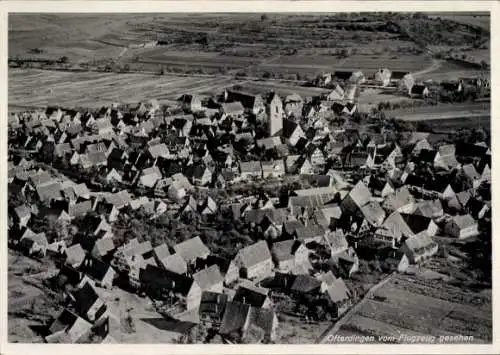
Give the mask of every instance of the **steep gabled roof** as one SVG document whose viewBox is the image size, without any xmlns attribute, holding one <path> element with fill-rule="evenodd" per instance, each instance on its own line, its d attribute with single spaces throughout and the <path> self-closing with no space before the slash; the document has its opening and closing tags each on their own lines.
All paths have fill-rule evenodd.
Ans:
<svg viewBox="0 0 500 355">
<path fill-rule="evenodd" d="M 239 250 L 238 254 L 243 265 L 247 269 L 267 260 L 271 259 L 271 254 L 267 245 L 266 241 L 260 241 L 258 242 Z"/>
<path fill-rule="evenodd" d="M 210 254 L 210 251 L 206 245 L 202 241 L 199 237 L 194 237 L 178 244 L 174 246 L 174 251 L 178 254 L 187 262 L 194 261 L 197 257 L 203 258 Z"/>
<path fill-rule="evenodd" d="M 219 267 L 216 265 L 213 265 L 201 270 L 193 275 L 194 281 L 199 285 L 202 290 L 207 290 L 216 285 L 223 282 L 224 278 L 221 274 Z"/>
</svg>

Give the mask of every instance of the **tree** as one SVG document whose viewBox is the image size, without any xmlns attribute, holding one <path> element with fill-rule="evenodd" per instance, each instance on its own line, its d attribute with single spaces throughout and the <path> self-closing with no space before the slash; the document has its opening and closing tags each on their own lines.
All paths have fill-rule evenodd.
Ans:
<svg viewBox="0 0 500 355">
<path fill-rule="evenodd" d="M 261 18 L 261 21 L 265 21 L 268 20 L 268 15 L 266 14 L 262 14 L 260 18 Z"/>
<path fill-rule="evenodd" d="M 68 61 L 68 57 L 66 56 L 64 56 L 60 58 L 59 61 L 61 63 L 66 64 Z"/>
</svg>

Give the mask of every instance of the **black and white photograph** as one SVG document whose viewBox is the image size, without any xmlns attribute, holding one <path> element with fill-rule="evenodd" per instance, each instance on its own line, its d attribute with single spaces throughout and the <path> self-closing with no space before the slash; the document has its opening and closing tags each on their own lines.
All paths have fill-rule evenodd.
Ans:
<svg viewBox="0 0 500 355">
<path fill-rule="evenodd" d="M 491 17 L 489 11 L 274 12 L 225 12 L 223 7 L 206 12 L 124 12 L 113 12 L 8 12 L 8 127 L 6 224 L 7 339 L 9 343 L 88 344 L 268 344 L 394 344 L 493 344 L 492 241 Z"/>
</svg>

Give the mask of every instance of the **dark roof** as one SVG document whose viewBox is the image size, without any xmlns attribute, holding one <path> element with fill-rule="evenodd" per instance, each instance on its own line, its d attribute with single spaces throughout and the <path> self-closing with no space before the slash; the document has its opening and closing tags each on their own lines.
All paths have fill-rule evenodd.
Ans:
<svg viewBox="0 0 500 355">
<path fill-rule="evenodd" d="M 234 302 L 227 302 L 226 306 L 219 332 L 223 335 L 230 335 L 243 330 L 248 316 L 250 311 L 250 305 Z"/>
<path fill-rule="evenodd" d="M 284 119 L 283 122 L 282 135 L 287 138 L 291 137 L 291 136 L 295 130 L 297 128 L 298 124 L 292 120 L 286 119 Z"/>
<path fill-rule="evenodd" d="M 225 311 L 226 305 L 228 301 L 228 295 L 219 293 L 204 291 L 201 296 L 201 299 L 199 309 L 199 314 L 210 315 L 214 316 L 221 319 Z"/>
<path fill-rule="evenodd" d="M 297 275 L 295 279 L 291 288 L 292 291 L 300 293 L 311 293 L 319 290 L 320 286 L 321 286 L 321 282 L 312 276 L 308 275 Z"/>
<path fill-rule="evenodd" d="M 415 84 L 417 85 L 413 85 L 411 89 L 411 93 L 414 94 L 421 95 L 427 87 L 428 86 L 423 85 Z"/>
<path fill-rule="evenodd" d="M 262 307 L 264 304 L 268 296 L 265 294 L 251 289 L 244 286 L 239 286 L 233 298 L 233 302 L 244 303 L 256 307 Z"/>
<path fill-rule="evenodd" d="M 401 215 L 413 233 L 417 234 L 421 232 L 426 230 L 428 228 L 429 224 L 432 220 L 429 218 L 424 216 L 411 214 L 401 214 Z"/>
<path fill-rule="evenodd" d="M 85 318 L 87 313 L 90 309 L 96 302 L 99 298 L 99 297 L 94 288 L 87 282 L 85 284 L 74 292 L 73 291 L 73 296 L 75 300 L 75 309 L 76 313 Z"/>
<path fill-rule="evenodd" d="M 109 265 L 93 257 L 87 256 L 87 257 L 82 264 L 79 270 L 86 274 L 92 278 L 97 280 L 101 282 L 111 268 Z"/>
<path fill-rule="evenodd" d="M 140 269 L 139 278 L 142 284 L 149 285 L 154 285 L 186 296 L 191 288 L 194 281 L 193 279 L 152 265 L 148 264 L 145 269 Z"/>
</svg>

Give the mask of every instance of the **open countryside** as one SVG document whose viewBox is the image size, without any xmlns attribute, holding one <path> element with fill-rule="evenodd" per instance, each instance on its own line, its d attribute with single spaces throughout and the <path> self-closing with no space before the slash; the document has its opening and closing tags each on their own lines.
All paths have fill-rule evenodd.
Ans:
<svg viewBox="0 0 500 355">
<path fill-rule="evenodd" d="M 8 103 L 8 334 L 9 342 L 63 344 L 288 344 L 389 343 L 490 344 L 493 340 L 492 282 L 491 92 L 489 15 L 482 13 L 431 13 L 380 12 L 374 13 L 203 13 L 72 14 L 41 13 L 9 14 Z"/>
</svg>

